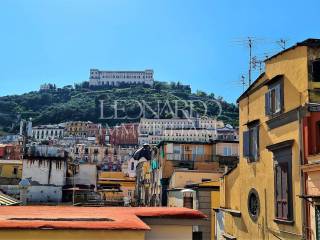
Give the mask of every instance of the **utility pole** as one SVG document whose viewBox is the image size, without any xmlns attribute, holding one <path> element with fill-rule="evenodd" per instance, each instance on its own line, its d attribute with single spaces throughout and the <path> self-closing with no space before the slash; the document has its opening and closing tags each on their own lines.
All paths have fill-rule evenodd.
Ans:
<svg viewBox="0 0 320 240">
<path fill-rule="evenodd" d="M 245 91 L 245 87 L 246 83 L 245 80 L 245 76 L 243 75 L 242 74 L 241 79 L 240 81 L 243 88 L 243 93 Z"/>
<path fill-rule="evenodd" d="M 72 170 L 73 174 L 72 179 L 73 183 L 72 186 L 73 184 L 72 190 L 73 188 L 72 192 L 73 190 L 72 197 L 72 202 L 74 206 L 75 204 L 75 172 L 76 172 L 75 168 L 75 164 L 73 164 Z"/>
<path fill-rule="evenodd" d="M 252 44 L 253 42 L 251 38 L 249 36 L 248 38 L 249 54 L 249 75 L 248 73 L 249 80 L 249 86 L 251 85 L 251 81 L 252 67 Z"/>
</svg>

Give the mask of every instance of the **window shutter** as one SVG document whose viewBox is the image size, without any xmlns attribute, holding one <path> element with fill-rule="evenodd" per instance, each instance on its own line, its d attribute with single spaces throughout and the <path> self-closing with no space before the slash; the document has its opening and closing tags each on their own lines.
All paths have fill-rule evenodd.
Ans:
<svg viewBox="0 0 320 240">
<path fill-rule="evenodd" d="M 249 131 L 245 131 L 244 133 L 243 131 L 243 156 L 245 157 L 249 157 L 250 155 L 250 149 L 249 138 L 250 136 Z"/>
<path fill-rule="evenodd" d="M 280 109 L 283 113 L 284 109 L 284 79 L 282 79 L 280 86 Z"/>
<path fill-rule="evenodd" d="M 265 113 L 267 116 L 270 115 L 270 93 L 269 90 L 266 94 L 265 92 Z"/>
<path fill-rule="evenodd" d="M 320 82 L 320 59 L 316 59 L 316 60 L 312 62 L 312 69 L 313 81 L 316 82 Z"/>
<path fill-rule="evenodd" d="M 280 84 L 275 87 L 275 92 L 276 108 L 276 112 L 280 112 L 282 109 L 282 101 L 281 92 L 281 88 Z"/>
<path fill-rule="evenodd" d="M 257 126 L 253 128 L 253 152 L 252 154 L 254 158 L 254 160 L 257 160 L 259 155 L 259 126 Z"/>
<path fill-rule="evenodd" d="M 281 202 L 282 198 L 281 193 L 282 193 L 281 186 L 281 170 L 280 166 L 277 165 L 275 168 L 275 182 L 276 180 L 275 187 L 275 191 L 276 197 L 275 195 L 276 201 L 276 217 L 281 219 L 283 218 L 282 201 Z"/>
<path fill-rule="evenodd" d="M 283 217 L 287 219 L 289 218 L 288 205 L 288 169 L 287 164 L 282 164 L 281 169 L 281 174 L 282 180 L 281 178 L 282 186 L 282 201 Z"/>
</svg>

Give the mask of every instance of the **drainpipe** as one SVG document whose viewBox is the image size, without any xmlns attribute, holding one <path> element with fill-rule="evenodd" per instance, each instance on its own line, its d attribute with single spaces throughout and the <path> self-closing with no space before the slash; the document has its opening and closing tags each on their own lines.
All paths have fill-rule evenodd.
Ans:
<svg viewBox="0 0 320 240">
<path fill-rule="evenodd" d="M 305 179 L 304 174 L 301 169 L 301 168 L 304 164 L 304 149 L 302 133 L 303 133 L 303 125 L 301 117 L 304 111 L 304 109 L 299 109 L 297 112 L 298 116 L 299 130 L 299 145 L 298 143 L 299 152 L 300 166 L 299 164 L 300 182 L 300 196 L 304 195 L 305 193 Z M 305 208 L 306 206 L 304 198 L 302 198 L 301 217 L 302 215 L 302 239 L 306 239 L 306 231 L 305 233 L 306 227 L 306 210 Z"/>
</svg>

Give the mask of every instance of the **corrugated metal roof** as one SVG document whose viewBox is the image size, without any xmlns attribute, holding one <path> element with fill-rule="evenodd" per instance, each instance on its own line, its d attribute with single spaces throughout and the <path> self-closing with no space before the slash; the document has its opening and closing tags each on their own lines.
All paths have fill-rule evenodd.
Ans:
<svg viewBox="0 0 320 240">
<path fill-rule="evenodd" d="M 0 206 L 7 206 L 18 205 L 20 204 L 20 200 L 19 202 L 18 200 L 7 195 L 2 193 L 0 193 Z"/>
</svg>

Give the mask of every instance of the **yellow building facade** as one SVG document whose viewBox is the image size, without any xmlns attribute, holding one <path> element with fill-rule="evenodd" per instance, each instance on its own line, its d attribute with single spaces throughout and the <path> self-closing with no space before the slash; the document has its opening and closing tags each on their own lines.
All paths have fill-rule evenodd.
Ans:
<svg viewBox="0 0 320 240">
<path fill-rule="evenodd" d="M 0 177 L 14 179 L 21 179 L 22 175 L 22 160 L 0 160 Z"/>
<path fill-rule="evenodd" d="M 134 201 L 135 183 L 135 178 L 131 178 L 126 176 L 123 172 L 107 172 L 101 171 L 98 175 L 98 182 L 99 190 L 98 190 L 104 200 L 115 202 L 129 201 L 129 203 L 133 203 Z"/>
<path fill-rule="evenodd" d="M 311 39 L 300 43 L 270 58 L 265 61 L 265 73 L 261 74 L 253 84 L 238 99 L 239 106 L 240 158 L 238 166 L 223 177 L 221 181 L 221 193 L 220 206 L 223 214 L 222 218 L 221 236 L 227 239 L 300 239 L 306 237 L 305 202 L 301 197 L 304 193 L 304 181 L 301 169 L 303 162 L 303 152 L 302 119 L 305 112 L 305 107 L 309 102 L 309 91 L 312 86 L 309 80 L 310 69 L 309 62 L 314 60 L 310 52 L 315 48 L 319 49 L 319 42 Z"/>
</svg>

